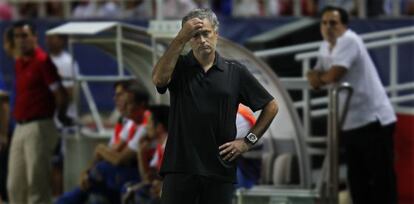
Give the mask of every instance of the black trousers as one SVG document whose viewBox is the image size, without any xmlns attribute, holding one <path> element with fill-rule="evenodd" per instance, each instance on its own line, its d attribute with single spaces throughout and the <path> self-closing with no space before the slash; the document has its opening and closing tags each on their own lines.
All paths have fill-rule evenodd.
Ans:
<svg viewBox="0 0 414 204">
<path fill-rule="evenodd" d="M 9 148 L 7 146 L 7 148 L 0 151 L 0 195 L 1 199 L 0 200 L 7 201 L 8 201 L 7 196 L 7 180 L 8 162 L 8 152 Z"/>
<path fill-rule="evenodd" d="M 232 183 L 225 183 L 205 177 L 206 176 L 183 174 L 167 174 L 164 178 L 161 199 L 161 204 L 231 204 L 233 196 L 234 186 Z"/>
<path fill-rule="evenodd" d="M 348 170 L 348 181 L 350 185 L 350 190 L 352 198 L 354 204 L 393 204 L 398 203 L 397 200 L 396 178 L 394 168 L 394 160 L 393 135 L 395 127 L 395 123 L 383 127 L 379 122 L 374 122 L 359 128 L 343 132 L 343 140 L 345 144 L 345 154 Z"/>
</svg>

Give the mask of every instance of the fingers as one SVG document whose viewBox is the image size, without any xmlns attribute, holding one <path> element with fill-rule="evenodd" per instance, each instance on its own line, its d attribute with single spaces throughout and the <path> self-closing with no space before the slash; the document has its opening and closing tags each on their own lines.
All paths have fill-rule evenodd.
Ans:
<svg viewBox="0 0 414 204">
<path fill-rule="evenodd" d="M 237 141 L 232 141 L 234 142 L 229 142 L 224 144 L 219 147 L 220 153 L 219 153 L 223 160 L 228 161 L 232 161 L 238 157 L 241 153 L 241 150 L 240 152 L 238 147 L 237 149 L 236 142 Z"/>
<path fill-rule="evenodd" d="M 180 35 L 185 39 L 186 39 L 186 41 L 191 39 L 196 33 L 200 32 L 203 28 L 204 24 L 202 20 L 198 18 L 194 18 L 189 20 L 183 25 L 183 26 L 179 34 Z"/>
<path fill-rule="evenodd" d="M 230 153 L 225 156 L 228 157 L 223 159 L 229 161 L 230 161 L 230 162 L 236 159 L 236 158 L 241 154 L 236 151 L 231 151 Z"/>
</svg>

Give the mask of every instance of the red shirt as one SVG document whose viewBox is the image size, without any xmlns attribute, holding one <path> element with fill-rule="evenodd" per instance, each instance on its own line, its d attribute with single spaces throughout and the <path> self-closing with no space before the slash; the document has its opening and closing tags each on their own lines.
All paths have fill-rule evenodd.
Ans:
<svg viewBox="0 0 414 204">
<path fill-rule="evenodd" d="M 16 86 L 16 98 L 14 112 L 15 119 L 18 121 L 31 120 L 31 119 L 51 117 L 54 115 L 55 103 L 53 94 L 49 87 L 52 84 L 60 83 L 60 78 L 57 72 L 57 70 L 48 56 L 42 49 L 36 47 L 33 56 L 24 59 L 22 58 L 18 58 L 15 64 Z"/>
</svg>

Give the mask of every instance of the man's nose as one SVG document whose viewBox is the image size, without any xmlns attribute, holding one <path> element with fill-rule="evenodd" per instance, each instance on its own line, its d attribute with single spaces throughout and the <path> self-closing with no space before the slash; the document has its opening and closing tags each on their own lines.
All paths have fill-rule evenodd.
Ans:
<svg viewBox="0 0 414 204">
<path fill-rule="evenodd" d="M 202 42 L 202 43 L 206 41 L 206 38 L 204 36 L 200 35 L 200 42 Z"/>
</svg>

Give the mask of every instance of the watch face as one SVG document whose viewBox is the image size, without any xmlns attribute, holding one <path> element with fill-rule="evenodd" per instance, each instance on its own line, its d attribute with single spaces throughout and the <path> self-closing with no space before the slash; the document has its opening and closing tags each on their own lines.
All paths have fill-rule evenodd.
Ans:
<svg viewBox="0 0 414 204">
<path fill-rule="evenodd" d="M 247 139 L 252 142 L 253 142 L 253 143 L 257 141 L 257 136 L 255 134 L 251 133 L 249 135 L 248 133 Z"/>
</svg>

